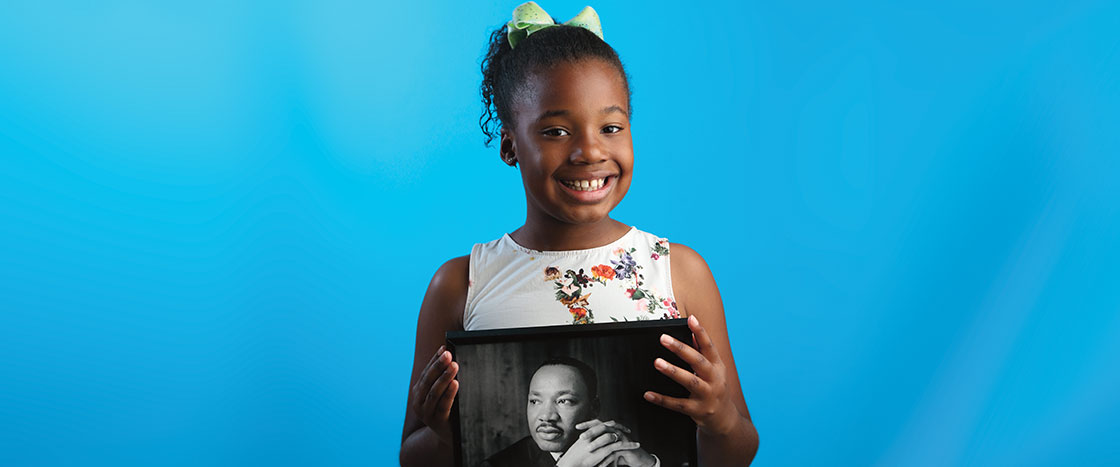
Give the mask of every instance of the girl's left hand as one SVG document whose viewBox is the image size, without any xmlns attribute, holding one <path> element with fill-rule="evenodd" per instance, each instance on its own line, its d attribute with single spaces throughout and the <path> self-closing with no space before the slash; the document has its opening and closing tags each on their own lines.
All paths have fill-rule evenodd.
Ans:
<svg viewBox="0 0 1120 467">
<path fill-rule="evenodd" d="M 697 350 L 668 335 L 663 334 L 660 341 L 662 345 L 681 358 L 691 366 L 694 372 L 687 371 L 660 358 L 655 360 L 654 366 L 659 371 L 688 389 L 691 394 L 689 398 L 676 398 L 649 391 L 644 394 L 645 399 L 655 404 L 687 415 L 694 420 L 698 428 L 708 434 L 719 435 L 731 432 L 739 422 L 740 415 L 726 386 L 726 376 L 727 370 L 706 330 L 702 327 L 695 316 L 689 316 L 688 322 Z"/>
</svg>

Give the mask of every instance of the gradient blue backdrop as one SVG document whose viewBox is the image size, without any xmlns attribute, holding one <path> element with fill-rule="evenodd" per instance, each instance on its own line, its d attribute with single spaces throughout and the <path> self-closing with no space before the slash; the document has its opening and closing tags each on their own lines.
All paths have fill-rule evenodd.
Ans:
<svg viewBox="0 0 1120 467">
<path fill-rule="evenodd" d="M 444 0 L 416 6 L 362 2 L 64 2 L 16 0 L 0 9 L 0 465 L 390 465 L 396 461 L 418 307 L 429 278 L 442 262 L 520 225 L 525 207 L 518 176 L 482 144 L 478 118 L 478 62 L 489 29 L 504 22 L 517 1 L 477 7 Z M 604 1 L 594 4 L 633 77 L 637 173 L 617 218 L 693 247 L 707 258 L 722 290 L 743 388 L 762 439 L 757 465 L 1075 465 L 1120 463 L 1120 105 L 1120 3 L 1108 1 L 1034 2 L 723 2 L 644 2 L 640 8 Z M 543 6 L 563 21 L 579 11 L 585 1 L 549 1 Z"/>
</svg>

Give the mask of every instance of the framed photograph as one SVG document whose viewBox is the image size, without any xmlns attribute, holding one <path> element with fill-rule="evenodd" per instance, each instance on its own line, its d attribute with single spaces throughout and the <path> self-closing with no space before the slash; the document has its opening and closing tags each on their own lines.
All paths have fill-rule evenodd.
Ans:
<svg viewBox="0 0 1120 467">
<path fill-rule="evenodd" d="M 687 364 L 660 344 L 660 336 L 666 333 L 692 346 L 691 334 L 684 319 L 569 326 L 555 326 L 477 331 L 447 332 L 447 347 L 459 365 L 459 391 L 451 413 L 457 466 L 486 467 L 554 465 L 561 455 L 595 456 L 607 451 L 595 449 L 600 444 L 617 443 L 612 465 L 643 465 L 653 458 L 663 467 L 696 465 L 695 424 L 688 416 L 651 404 L 642 397 L 647 390 L 676 397 L 687 397 L 689 392 L 654 368 L 654 360 L 659 357 L 688 370 Z M 579 440 L 579 435 L 586 431 L 598 444 Z"/>
</svg>

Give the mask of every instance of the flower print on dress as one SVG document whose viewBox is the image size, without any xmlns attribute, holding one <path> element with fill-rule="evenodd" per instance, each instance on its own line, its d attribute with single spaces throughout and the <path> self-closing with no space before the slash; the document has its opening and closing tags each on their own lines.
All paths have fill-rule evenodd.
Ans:
<svg viewBox="0 0 1120 467">
<path fill-rule="evenodd" d="M 565 298 L 574 296 L 578 297 L 580 292 L 580 288 L 571 281 L 566 281 L 567 283 L 560 288 L 559 292 L 563 294 Z M 563 298 L 560 299 L 563 300 Z"/>
<path fill-rule="evenodd" d="M 560 300 L 561 303 L 570 308 L 573 307 L 583 307 L 585 308 L 589 306 L 588 300 L 592 294 L 588 292 L 586 295 L 572 296 L 567 297 Z"/>
<path fill-rule="evenodd" d="M 625 296 L 636 302 L 635 306 L 637 311 L 657 316 L 657 310 L 664 310 L 662 316 L 680 317 L 679 312 L 672 297 L 664 297 L 644 285 L 644 277 L 641 272 L 643 266 L 637 263 L 631 254 L 636 252 L 636 248 L 625 249 L 619 248 L 612 252 L 617 259 L 612 259 L 611 262 L 614 266 L 615 277 L 621 280 L 619 285 L 624 288 Z M 668 255 L 668 240 L 661 239 L 651 247 L 655 252 L 650 256 L 656 261 L 660 256 L 656 251 L 661 251 L 664 255 Z"/>
<path fill-rule="evenodd" d="M 586 308 L 578 307 L 568 308 L 573 317 L 573 324 L 589 324 L 588 316 L 590 312 Z"/>
<path fill-rule="evenodd" d="M 572 318 L 572 324 L 591 324 L 594 320 L 594 316 L 588 302 L 591 294 L 583 292 L 586 287 L 590 287 L 593 283 L 592 279 L 587 276 L 582 268 L 577 271 L 569 269 L 565 271 L 563 277 L 559 277 L 557 268 L 551 266 L 545 269 L 546 278 L 552 276 L 558 277 L 554 283 L 556 290 L 555 298 L 567 307 Z"/>
<path fill-rule="evenodd" d="M 611 262 L 619 279 L 630 279 L 636 275 L 636 270 L 640 268 L 630 254 L 636 252 L 636 248 L 630 248 L 629 251 L 618 249 L 613 253 L 620 258 L 617 260 L 612 259 Z"/>
<path fill-rule="evenodd" d="M 601 283 L 605 284 L 616 276 L 615 270 L 609 266 L 604 264 L 600 264 L 591 268 L 593 278 Z"/>
<path fill-rule="evenodd" d="M 677 308 L 675 300 L 670 297 L 662 300 L 662 305 L 666 311 L 663 315 L 663 319 L 673 319 L 682 318 Z"/>
<path fill-rule="evenodd" d="M 565 272 L 564 277 L 572 279 L 573 283 L 581 287 L 589 286 L 592 280 L 585 274 L 584 269 L 580 268 L 577 272 L 569 269 Z"/>
<path fill-rule="evenodd" d="M 554 281 L 556 299 L 567 308 L 572 319 L 572 324 L 589 324 L 594 322 L 594 315 L 588 299 L 591 295 L 590 289 L 598 284 L 608 285 L 614 282 L 634 304 L 635 310 L 642 314 L 635 315 L 635 319 L 642 320 L 657 318 L 679 318 L 680 314 L 672 297 L 664 296 L 644 283 L 643 266 L 632 256 L 638 250 L 632 247 L 612 249 L 610 264 L 599 264 L 589 267 L 590 276 L 582 269 L 567 269 L 561 274 L 560 269 L 554 266 L 549 266 L 544 269 L 545 281 Z M 651 258 L 655 261 L 669 254 L 667 239 L 659 239 L 651 248 Z M 609 317 L 614 321 L 619 321 L 613 316 Z"/>
<path fill-rule="evenodd" d="M 668 248 L 670 243 L 665 239 L 660 239 L 651 247 L 653 251 L 651 254 L 651 259 L 658 260 L 662 256 L 668 256 L 670 253 Z"/>
<path fill-rule="evenodd" d="M 646 298 L 640 298 L 635 301 L 636 310 L 646 312 L 651 311 L 649 308 L 654 304 Z"/>
</svg>

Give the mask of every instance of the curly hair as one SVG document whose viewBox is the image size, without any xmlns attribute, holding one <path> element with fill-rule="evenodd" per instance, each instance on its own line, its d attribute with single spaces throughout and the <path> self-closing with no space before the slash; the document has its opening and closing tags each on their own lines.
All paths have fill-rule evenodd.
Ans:
<svg viewBox="0 0 1120 467">
<path fill-rule="evenodd" d="M 617 68 L 625 84 L 627 95 L 627 108 L 631 110 L 629 77 L 616 51 L 609 45 L 593 33 L 581 27 L 559 25 L 540 30 L 519 42 L 516 49 L 511 47 L 507 39 L 507 27 L 503 26 L 490 33 L 488 50 L 481 64 L 483 78 L 480 89 L 483 107 L 479 123 L 486 138 L 485 145 L 489 146 L 494 139 L 499 137 L 502 127 L 512 127 L 513 118 L 511 107 L 514 97 L 521 91 L 527 77 L 535 71 L 548 69 L 562 63 L 572 63 L 588 59 L 599 59 Z"/>
</svg>

